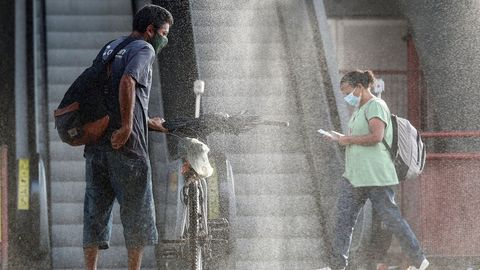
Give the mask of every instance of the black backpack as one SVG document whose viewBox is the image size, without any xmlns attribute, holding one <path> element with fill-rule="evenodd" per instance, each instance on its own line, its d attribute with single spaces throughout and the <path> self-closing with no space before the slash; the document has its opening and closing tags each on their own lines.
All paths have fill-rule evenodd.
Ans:
<svg viewBox="0 0 480 270">
<path fill-rule="evenodd" d="M 109 94 L 110 68 L 110 64 L 118 52 L 135 39 L 131 37 L 128 37 L 112 50 L 109 46 L 113 41 L 106 44 L 99 53 L 93 62 L 92 66 L 88 68 L 74 81 L 65 94 L 57 109 L 54 112 L 55 126 L 62 141 L 70 145 L 75 146 L 92 144 L 96 142 L 101 138 L 109 124 L 109 118 L 106 104 Z M 109 56 L 103 61 L 103 53 Z"/>
</svg>

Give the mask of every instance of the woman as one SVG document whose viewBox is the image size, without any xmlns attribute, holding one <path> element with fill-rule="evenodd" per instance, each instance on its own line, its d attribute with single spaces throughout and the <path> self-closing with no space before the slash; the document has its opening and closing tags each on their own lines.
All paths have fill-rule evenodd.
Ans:
<svg viewBox="0 0 480 270">
<path fill-rule="evenodd" d="M 333 253 L 329 263 L 331 268 L 327 267 L 322 269 L 345 269 L 347 262 L 353 229 L 360 210 L 368 198 L 371 202 L 373 207 L 389 230 L 396 236 L 400 243 L 403 251 L 407 253 L 413 265 L 408 268 L 424 270 L 428 267 L 429 263 L 424 254 L 414 233 L 403 217 L 394 199 L 395 195 L 392 186 L 399 184 L 393 163 L 388 150 L 382 142 L 383 138 L 391 145 L 393 137 L 393 132 L 389 108 L 383 100 L 374 96 L 370 90 L 375 80 L 372 71 L 353 71 L 348 73 L 341 79 L 340 86 L 346 102 L 355 108 L 348 125 L 349 130 L 346 136 L 335 134 L 330 139 L 346 147 L 345 160 L 345 170 L 340 185 L 335 232 L 335 239 L 333 245 Z"/>
</svg>

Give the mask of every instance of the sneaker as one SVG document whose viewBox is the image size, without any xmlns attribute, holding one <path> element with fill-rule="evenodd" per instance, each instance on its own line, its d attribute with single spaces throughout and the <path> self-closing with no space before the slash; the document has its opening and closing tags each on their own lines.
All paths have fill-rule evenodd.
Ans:
<svg viewBox="0 0 480 270">
<path fill-rule="evenodd" d="M 424 259 L 421 264 L 419 268 L 413 267 L 415 266 L 411 266 L 406 270 L 423 270 L 427 269 L 429 265 L 429 261 L 426 259 Z"/>
</svg>

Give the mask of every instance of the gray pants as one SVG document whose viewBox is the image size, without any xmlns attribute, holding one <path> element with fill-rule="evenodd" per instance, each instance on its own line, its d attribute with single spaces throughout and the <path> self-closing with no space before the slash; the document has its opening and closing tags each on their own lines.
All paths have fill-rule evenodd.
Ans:
<svg viewBox="0 0 480 270">
<path fill-rule="evenodd" d="M 354 227 L 360 211 L 367 199 L 370 199 L 372 206 L 388 229 L 396 236 L 399 241 L 403 251 L 406 252 L 414 265 L 419 266 L 425 257 L 417 239 L 414 233 L 408 224 L 402 216 L 399 208 L 394 201 L 395 194 L 390 186 L 372 187 L 353 187 L 347 179 L 342 179 L 340 186 L 340 193 L 337 206 L 337 213 L 335 231 L 335 239 L 333 245 L 333 252 L 330 264 L 331 269 L 342 269 L 346 267 Z"/>
</svg>

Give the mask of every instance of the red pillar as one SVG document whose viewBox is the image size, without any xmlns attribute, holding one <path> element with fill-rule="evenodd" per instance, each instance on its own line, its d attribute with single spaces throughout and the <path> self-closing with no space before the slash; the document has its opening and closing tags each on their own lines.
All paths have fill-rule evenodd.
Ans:
<svg viewBox="0 0 480 270">
<path fill-rule="evenodd" d="M 0 261 L 1 269 L 6 269 L 8 264 L 8 159 L 8 153 L 7 146 L 0 146 L 0 209 L 1 212 L 0 217 L 0 245 L 1 251 Z"/>
<path fill-rule="evenodd" d="M 407 39 L 407 71 L 408 93 L 408 114 L 407 116 L 410 121 L 417 129 L 421 128 L 421 107 L 423 92 L 423 77 L 422 73 L 420 69 L 419 60 L 414 43 L 413 39 L 410 35 Z"/>
</svg>

